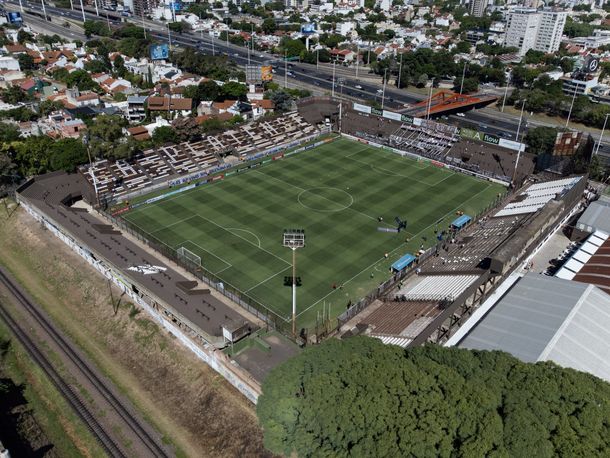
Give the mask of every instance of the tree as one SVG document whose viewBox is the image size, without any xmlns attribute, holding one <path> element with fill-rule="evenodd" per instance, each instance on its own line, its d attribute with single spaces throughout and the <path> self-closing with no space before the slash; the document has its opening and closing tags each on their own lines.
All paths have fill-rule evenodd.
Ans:
<svg viewBox="0 0 610 458">
<path fill-rule="evenodd" d="M 0 196 L 4 196 L 16 183 L 18 178 L 17 172 L 17 168 L 16 164 L 12 161 L 11 157 L 6 152 L 0 151 Z"/>
<path fill-rule="evenodd" d="M 10 86 L 5 89 L 0 91 L 0 98 L 6 103 L 14 105 L 22 102 L 26 102 L 32 100 L 32 98 L 27 92 L 23 90 L 18 86 Z"/>
<path fill-rule="evenodd" d="M 24 44 L 24 43 L 33 41 L 33 35 L 29 33 L 22 29 L 21 28 L 17 34 L 17 40 L 20 44 Z"/>
<path fill-rule="evenodd" d="M 84 66 L 85 70 L 91 73 L 104 73 L 110 70 L 110 68 L 106 66 L 106 63 L 101 59 L 92 59 L 94 60 L 87 61 Z"/>
<path fill-rule="evenodd" d="M 525 142 L 528 146 L 528 152 L 538 155 L 543 154 L 548 154 L 552 153 L 557 135 L 558 132 L 556 128 L 542 126 L 529 129 L 525 137 Z"/>
<path fill-rule="evenodd" d="M 157 128 L 153 132 L 152 137 L 152 141 L 155 146 L 161 146 L 168 143 L 177 143 L 177 136 L 175 131 L 172 127 L 168 126 L 162 126 Z"/>
<path fill-rule="evenodd" d="M 281 41 L 280 46 L 282 49 L 282 54 L 285 53 L 287 57 L 293 57 L 300 56 L 301 53 L 306 50 L 305 44 L 300 40 L 296 39 L 284 38 Z"/>
<path fill-rule="evenodd" d="M 117 76 L 124 78 L 128 72 L 127 68 L 125 67 L 124 60 L 122 56 L 119 55 L 115 57 L 113 64 L 114 70 Z"/>
<path fill-rule="evenodd" d="M 71 88 L 76 86 L 80 91 L 95 90 L 99 90 L 99 85 L 93 80 L 88 72 L 84 70 L 76 70 L 73 72 L 68 74 L 65 80 L 66 85 Z"/>
<path fill-rule="evenodd" d="M 263 22 L 261 27 L 264 33 L 267 34 L 273 34 L 277 29 L 277 25 L 274 18 L 266 18 Z"/>
<path fill-rule="evenodd" d="M 288 111 L 292 108 L 293 102 L 293 98 L 286 92 L 282 90 L 277 91 L 273 92 L 270 98 L 274 104 L 274 108 L 276 112 L 284 112 Z"/>
<path fill-rule="evenodd" d="M 192 85 L 186 87 L 183 94 L 185 98 L 193 98 L 193 106 L 196 108 L 201 101 L 212 101 L 216 100 L 219 96 L 220 92 L 220 87 L 212 80 L 208 80 L 203 82 L 198 85 Z"/>
<path fill-rule="evenodd" d="M 24 71 L 29 71 L 33 70 L 37 67 L 35 63 L 34 64 L 34 59 L 28 54 L 19 54 L 17 58 L 21 70 Z"/>
<path fill-rule="evenodd" d="M 472 46 L 469 42 L 465 41 L 461 41 L 456 44 L 452 51 L 455 53 L 459 53 L 461 54 L 466 53 L 470 53 L 471 47 Z"/>
<path fill-rule="evenodd" d="M 16 125 L 4 122 L 0 122 L 0 142 L 10 142 L 17 141 L 20 137 L 20 131 Z"/>
<path fill-rule="evenodd" d="M 62 103 L 58 101 L 47 100 L 42 101 L 39 105 L 39 112 L 42 117 L 46 117 L 51 113 L 55 111 L 63 109 L 64 107 Z"/>
<path fill-rule="evenodd" d="M 454 86 L 453 91 L 459 92 L 462 87 L 462 93 L 466 94 L 476 92 L 478 91 L 478 80 L 474 78 L 465 78 L 463 81 L 463 88 L 462 86 L 462 82 L 461 78 L 456 78 L 454 82 Z"/>
<path fill-rule="evenodd" d="M 67 138 L 65 139 L 61 139 L 52 144 L 50 150 L 50 165 L 51 170 L 62 170 L 68 172 L 74 172 L 78 166 L 87 162 L 88 158 L 86 148 L 80 139 Z"/>
<path fill-rule="evenodd" d="M 231 81 L 224 84 L 220 89 L 220 96 L 224 99 L 244 99 L 247 93 L 247 88 L 245 85 L 238 82 Z"/>
<path fill-rule="evenodd" d="M 100 21 L 96 21 L 86 20 L 83 25 L 84 32 L 87 37 L 88 38 L 94 35 L 106 37 L 111 35 L 111 31 L 106 24 Z"/>
<path fill-rule="evenodd" d="M 173 32 L 181 34 L 185 30 L 184 23 L 180 21 L 181 22 L 170 22 L 168 25 L 169 29 Z"/>
<path fill-rule="evenodd" d="M 374 338 L 354 337 L 346 340 L 330 339 L 320 345 L 307 348 L 297 356 L 274 368 L 264 381 L 257 407 L 257 414 L 264 431 L 264 444 L 270 451 L 287 456 L 382 456 L 386 457 L 419 456 L 598 456 L 610 448 L 610 384 L 590 375 L 557 366 L 549 362 L 530 364 L 522 362 L 506 353 L 494 351 L 473 351 L 429 345 L 407 349 L 383 344 Z"/>
<path fill-rule="evenodd" d="M 131 142 L 132 137 L 124 138 L 123 132 L 123 128 L 127 126 L 127 122 L 122 116 L 114 115 L 101 115 L 96 117 L 94 122 L 90 122 L 88 126 L 88 136 L 89 146 L 91 153 L 94 157 L 105 158 L 126 158 L 130 157 L 135 147 L 135 143 Z"/>
</svg>

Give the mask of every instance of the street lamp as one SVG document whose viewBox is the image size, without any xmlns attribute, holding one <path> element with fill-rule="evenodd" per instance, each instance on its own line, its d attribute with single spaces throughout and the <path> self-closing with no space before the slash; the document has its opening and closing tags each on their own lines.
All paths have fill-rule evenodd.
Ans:
<svg viewBox="0 0 610 458">
<path fill-rule="evenodd" d="M 386 67 L 384 71 L 384 76 L 382 94 L 382 98 L 381 107 L 382 111 L 384 109 L 385 93 L 387 78 L 387 72 L 388 68 Z"/>
<path fill-rule="evenodd" d="M 574 91 L 570 107 L 566 123 L 565 127 L 567 130 L 571 116 L 572 111 L 575 100 L 577 94 L 578 84 L 575 84 L 574 87 Z"/>
<path fill-rule="evenodd" d="M 434 82 L 434 78 L 432 78 L 431 83 L 429 97 L 427 110 L 427 114 L 426 119 L 429 120 L 430 116 L 432 99 L 432 95 Z"/>
<path fill-rule="evenodd" d="M 512 184 L 514 185 L 516 178 L 517 170 L 522 150 L 522 145 L 518 145 L 518 152 L 516 160 L 512 178 L 511 183 Z M 518 127 L 515 139 L 516 142 L 520 141 L 519 140 L 519 134 L 520 132 L 523 115 L 524 109 L 526 103 L 526 99 L 524 99 L 521 111 Z"/>
<path fill-rule="evenodd" d="M 296 289 L 297 285 L 296 270 L 296 249 L 305 247 L 305 233 L 303 229 L 284 229 L 283 234 L 283 246 L 292 249 L 292 329 L 293 337 L 296 337 Z"/>
<path fill-rule="evenodd" d="M 398 80 L 397 85 L 398 89 L 401 89 L 401 79 L 402 67 L 403 53 L 400 54 L 400 59 L 398 76 Z"/>
<path fill-rule="evenodd" d="M 598 142 L 597 146 L 595 150 L 595 155 L 598 155 L 599 151 L 602 141 L 608 118 L 610 115 L 610 113 L 609 113 L 605 115 L 605 119 L 603 125 L 603 126 Z"/>
<path fill-rule="evenodd" d="M 336 60 L 336 56 L 335 59 L 333 62 L 333 67 L 332 84 L 332 88 L 331 97 L 334 98 L 335 94 L 335 74 Z"/>
<path fill-rule="evenodd" d="M 461 95 L 463 92 L 463 88 L 465 76 L 465 74 L 467 66 L 467 62 L 465 60 L 464 64 L 462 77 L 461 82 L 460 90 L 459 94 Z"/>
</svg>

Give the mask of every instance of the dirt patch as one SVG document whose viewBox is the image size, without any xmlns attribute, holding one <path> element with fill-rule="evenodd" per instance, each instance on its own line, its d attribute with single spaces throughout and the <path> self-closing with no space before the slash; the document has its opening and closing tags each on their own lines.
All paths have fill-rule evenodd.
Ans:
<svg viewBox="0 0 610 458">
<path fill-rule="evenodd" d="M 123 299 L 117 289 L 113 288 L 102 276 L 28 215 L 20 209 L 8 220 L 0 216 L 0 262 L 9 269 L 63 328 L 117 384 L 143 412 L 147 419 L 159 428 L 168 440 L 177 446 L 179 455 L 198 456 L 266 456 L 262 443 L 262 435 L 256 419 L 254 408 L 238 391 L 148 318 L 145 313 Z"/>
</svg>

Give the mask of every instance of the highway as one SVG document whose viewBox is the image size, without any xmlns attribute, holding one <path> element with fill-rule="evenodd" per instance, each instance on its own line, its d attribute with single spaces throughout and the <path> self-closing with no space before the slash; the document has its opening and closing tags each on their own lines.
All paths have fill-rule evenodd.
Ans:
<svg viewBox="0 0 610 458">
<path fill-rule="evenodd" d="M 394 87 L 393 79 L 387 84 L 382 98 L 383 87 L 381 78 L 368 74 L 368 67 L 359 67 L 359 77 L 356 77 L 355 68 L 336 67 L 334 82 L 332 66 L 290 62 L 285 65 L 281 58 L 265 52 L 257 51 L 248 52 L 247 48 L 216 39 L 207 34 L 193 31 L 180 34 L 171 33 L 171 47 L 192 47 L 206 54 L 227 55 L 239 65 L 275 62 L 274 82 L 291 87 L 301 87 L 309 89 L 318 94 L 330 94 L 334 92 L 335 96 L 355 101 L 377 100 L 385 109 L 398 110 L 406 104 L 413 104 L 425 98 L 421 94 Z M 501 113 L 496 106 L 465 112 L 463 117 L 451 115 L 441 120 L 460 127 L 467 127 L 515 141 L 519 123 L 519 117 L 508 113 Z M 58 21 L 68 19 L 81 22 L 83 13 L 79 10 L 68 10 L 46 5 L 47 15 L 52 18 L 54 33 L 75 38 L 82 35 L 68 29 L 64 29 Z M 146 19 L 131 17 L 126 19 L 141 27 L 144 25 L 148 34 L 161 42 L 169 42 L 168 28 L 163 24 Z M 529 127 L 534 127 L 551 124 L 531 119 L 525 114 L 519 134 L 519 140 L 522 140 Z M 610 158 L 610 136 L 606 133 L 600 151 L 600 155 Z M 91 12 L 85 11 L 86 19 L 106 21 L 105 11 L 100 9 L 100 17 Z M 23 1 L 24 8 L 40 12 L 41 8 L 39 3 Z M 9 0 L 4 5 L 11 5 L 13 11 L 18 9 L 18 0 Z M 114 25 L 119 25 L 120 21 L 110 18 L 109 22 Z M 593 138 L 597 141 L 600 135 L 592 131 Z M 33 16 L 27 15 L 27 21 L 32 20 Z"/>
</svg>

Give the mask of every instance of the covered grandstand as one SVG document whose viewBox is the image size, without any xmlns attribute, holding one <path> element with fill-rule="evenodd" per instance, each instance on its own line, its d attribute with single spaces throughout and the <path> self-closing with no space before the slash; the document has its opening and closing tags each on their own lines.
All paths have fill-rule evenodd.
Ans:
<svg viewBox="0 0 610 458">
<path fill-rule="evenodd" d="M 403 346 L 420 344 L 428 340 L 443 342 L 467 319 L 481 302 L 531 251 L 578 203 L 586 185 L 586 180 L 581 176 L 541 183 L 531 183 L 505 200 L 500 207 L 490 211 L 482 218 L 465 226 L 461 232 L 448 232 L 446 237 L 440 237 L 432 255 L 418 265 L 416 269 L 381 301 L 362 313 L 343 327 L 341 331 L 349 334 L 362 333 Z"/>
<path fill-rule="evenodd" d="M 513 182 L 520 183 L 535 170 L 535 163 L 533 155 L 504 147 L 500 145 L 471 138 L 460 136 L 456 127 L 433 121 L 418 120 L 417 124 L 394 119 L 371 113 L 366 113 L 348 108 L 343 111 L 341 121 L 341 132 L 375 143 L 386 146 L 457 168 L 464 172 L 471 173 L 508 183 Z"/>
</svg>

